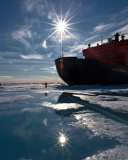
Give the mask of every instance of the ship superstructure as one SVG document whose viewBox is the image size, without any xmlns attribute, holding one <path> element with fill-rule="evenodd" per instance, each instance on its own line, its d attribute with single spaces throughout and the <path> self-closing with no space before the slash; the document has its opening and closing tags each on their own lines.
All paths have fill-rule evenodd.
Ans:
<svg viewBox="0 0 128 160">
<path fill-rule="evenodd" d="M 128 40 L 126 40 L 124 39 L 124 35 L 121 36 L 121 38 L 120 42 L 118 36 L 120 35 L 117 33 L 113 36 L 115 36 L 115 40 L 113 40 L 110 38 L 109 38 L 107 43 L 101 44 L 102 45 L 97 44 L 97 46 L 93 47 L 91 47 L 89 43 L 88 48 L 83 50 L 82 53 L 83 51 L 83 57 L 84 55 L 86 59 L 87 58 L 95 59 L 101 62 L 105 63 L 109 63 L 117 65 L 126 66 L 128 67 Z"/>
</svg>

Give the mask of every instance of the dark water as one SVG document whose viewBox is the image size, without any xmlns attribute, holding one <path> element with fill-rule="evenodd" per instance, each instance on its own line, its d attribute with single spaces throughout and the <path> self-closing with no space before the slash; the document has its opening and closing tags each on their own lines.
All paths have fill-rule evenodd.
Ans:
<svg viewBox="0 0 128 160">
<path fill-rule="evenodd" d="M 101 160 L 105 159 L 120 160 L 128 159 L 128 109 L 126 104 L 128 95 L 124 93 L 120 95 L 115 93 L 115 95 L 109 93 L 109 97 L 106 93 L 104 95 L 99 93 L 92 94 L 85 94 L 58 92 L 35 93 L 23 91 L 21 92 L 16 91 L 14 92 L 2 92 L 1 98 L 2 97 L 0 105 L 0 160 L 89 160 L 94 159 Z M 105 107 L 96 103 L 90 103 L 90 99 L 96 99 L 97 96 L 103 103 L 109 102 L 111 105 L 111 107 Z M 119 104 L 122 101 L 126 101 L 125 105 L 125 109 L 116 108 L 112 105 L 117 105 L 117 99 Z M 121 100 L 116 96 L 126 98 Z M 63 137 L 60 143 L 60 138 L 63 134 Z"/>
</svg>

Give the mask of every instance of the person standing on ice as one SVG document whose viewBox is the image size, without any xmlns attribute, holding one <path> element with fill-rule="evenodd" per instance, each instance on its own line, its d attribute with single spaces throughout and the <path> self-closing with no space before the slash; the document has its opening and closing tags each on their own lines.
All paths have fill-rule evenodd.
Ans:
<svg viewBox="0 0 128 160">
<path fill-rule="evenodd" d="M 47 82 L 45 82 L 44 86 L 45 84 L 45 88 L 47 88 Z"/>
</svg>

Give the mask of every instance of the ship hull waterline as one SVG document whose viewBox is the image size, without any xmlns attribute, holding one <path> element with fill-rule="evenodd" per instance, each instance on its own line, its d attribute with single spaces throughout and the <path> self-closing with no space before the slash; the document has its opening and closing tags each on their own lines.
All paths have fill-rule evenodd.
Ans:
<svg viewBox="0 0 128 160">
<path fill-rule="evenodd" d="M 62 57 L 64 58 L 59 58 L 55 60 L 55 63 L 58 74 L 62 80 L 70 86 L 75 85 L 89 85 L 93 84 L 110 85 L 127 84 L 128 82 L 128 67 L 120 66 L 112 64 L 107 63 L 103 63 L 98 61 L 94 59 L 87 58 L 83 59 L 79 59 L 76 57 Z"/>
</svg>

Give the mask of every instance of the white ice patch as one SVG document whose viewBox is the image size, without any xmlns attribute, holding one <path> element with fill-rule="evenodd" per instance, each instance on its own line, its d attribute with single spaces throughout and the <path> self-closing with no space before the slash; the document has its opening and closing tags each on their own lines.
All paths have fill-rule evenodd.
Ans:
<svg viewBox="0 0 128 160">
<path fill-rule="evenodd" d="M 115 148 L 106 150 L 106 151 L 101 152 L 90 157 L 88 157 L 82 160 L 107 160 L 105 159 L 110 160 L 128 160 L 128 146 L 122 145 L 119 146 L 118 144 Z"/>
<path fill-rule="evenodd" d="M 83 100 L 85 101 L 89 101 L 89 103 L 96 104 L 102 105 L 101 106 L 106 108 L 110 108 L 114 110 L 124 112 L 128 112 L 128 97 L 119 96 L 103 95 L 94 96 L 82 95 L 75 95 L 74 93 L 74 96 L 79 97 Z"/>
<path fill-rule="evenodd" d="M 78 128 L 82 128 L 84 129 L 86 128 L 91 131 L 91 134 L 88 135 L 91 137 L 95 136 L 99 136 L 101 137 L 106 136 L 110 138 L 111 139 L 113 138 L 117 140 L 121 143 L 126 144 L 128 145 L 128 136 L 127 138 L 128 132 L 128 126 L 126 124 L 120 123 L 117 121 L 110 119 L 99 113 L 92 112 L 88 113 L 90 112 L 82 113 L 84 112 L 79 112 L 79 114 L 74 114 L 74 116 L 77 120 L 77 122 L 72 123 L 72 125 Z"/>
</svg>

